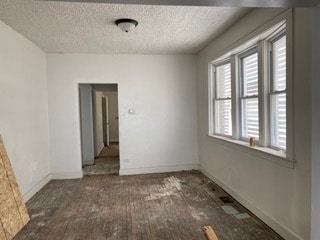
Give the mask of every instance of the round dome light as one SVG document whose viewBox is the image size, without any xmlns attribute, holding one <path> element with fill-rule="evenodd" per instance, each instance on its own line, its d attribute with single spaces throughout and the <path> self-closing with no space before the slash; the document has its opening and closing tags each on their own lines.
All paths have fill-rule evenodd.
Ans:
<svg viewBox="0 0 320 240">
<path fill-rule="evenodd" d="M 139 23 L 135 20 L 131 19 L 119 19 L 115 21 L 115 23 L 122 31 L 127 32 L 128 32 L 135 28 L 138 24 Z"/>
</svg>

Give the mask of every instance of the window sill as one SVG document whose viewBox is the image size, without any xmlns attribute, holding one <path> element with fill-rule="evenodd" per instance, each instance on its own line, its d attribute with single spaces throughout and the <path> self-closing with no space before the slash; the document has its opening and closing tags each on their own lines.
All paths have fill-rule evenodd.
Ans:
<svg viewBox="0 0 320 240">
<path fill-rule="evenodd" d="M 234 149 L 249 153 L 263 159 L 274 162 L 275 163 L 292 169 L 295 167 L 296 161 L 292 159 L 287 158 L 285 153 L 281 151 L 270 148 L 265 147 L 255 146 L 253 147 L 249 146 L 249 143 L 221 136 L 215 135 L 207 135 L 216 142 L 225 145 Z"/>
</svg>

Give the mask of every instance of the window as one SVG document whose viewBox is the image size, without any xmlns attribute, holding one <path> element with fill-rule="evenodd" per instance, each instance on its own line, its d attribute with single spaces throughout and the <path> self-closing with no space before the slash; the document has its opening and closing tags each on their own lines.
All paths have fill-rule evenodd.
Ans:
<svg viewBox="0 0 320 240">
<path fill-rule="evenodd" d="M 271 146 L 282 149 L 286 149 L 286 37 L 283 33 L 281 35 L 270 41 L 270 80 L 270 106 L 271 120 L 270 118 L 271 126 Z"/>
<path fill-rule="evenodd" d="M 216 91 L 215 96 L 215 133 L 218 134 L 230 136 L 232 135 L 232 127 L 231 104 L 231 63 L 224 63 L 226 64 L 218 65 L 213 67 L 215 83 L 215 87 Z"/>
<path fill-rule="evenodd" d="M 269 30 L 249 41 L 242 46 L 237 47 L 215 62 L 211 63 L 210 95 L 209 106 L 210 118 L 209 135 L 224 137 L 228 137 L 229 141 L 237 140 L 235 143 L 249 142 L 250 138 L 254 138 L 260 150 L 264 148 L 266 152 L 279 151 L 285 153 L 287 146 L 287 80 L 287 49 L 286 45 L 287 39 L 285 23 L 281 23 Z"/>
<path fill-rule="evenodd" d="M 253 136 L 257 141 L 259 138 L 259 124 L 258 91 L 258 55 L 255 49 L 251 51 L 240 57 L 241 85 L 241 137 L 247 139 Z"/>
</svg>

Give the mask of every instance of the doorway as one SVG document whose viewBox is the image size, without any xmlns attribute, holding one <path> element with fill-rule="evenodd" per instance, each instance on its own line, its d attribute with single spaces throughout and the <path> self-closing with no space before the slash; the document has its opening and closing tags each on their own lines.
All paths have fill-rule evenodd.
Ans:
<svg viewBox="0 0 320 240">
<path fill-rule="evenodd" d="M 119 141 L 118 92 L 118 88 L 117 84 L 79 84 L 80 96 L 80 111 L 81 125 L 82 159 L 83 171 L 84 175 L 118 175 L 120 167 Z M 88 119 L 92 119 L 92 124 L 88 124 Z M 88 145 L 92 145 L 91 149 Z"/>
</svg>

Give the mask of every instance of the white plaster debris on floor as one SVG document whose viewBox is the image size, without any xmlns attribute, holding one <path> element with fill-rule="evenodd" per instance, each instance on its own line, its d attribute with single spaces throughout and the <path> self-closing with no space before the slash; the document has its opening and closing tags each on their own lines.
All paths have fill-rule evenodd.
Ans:
<svg viewBox="0 0 320 240">
<path fill-rule="evenodd" d="M 208 217 L 205 213 L 201 211 L 202 212 L 197 212 L 196 209 L 193 211 L 191 211 L 191 213 L 192 217 L 200 221 L 200 220 L 207 219 L 208 219 Z"/>
<path fill-rule="evenodd" d="M 147 201 L 154 200 L 168 196 L 177 195 L 177 192 L 181 190 L 181 185 L 182 181 L 180 179 L 173 176 L 172 176 L 164 179 L 164 185 L 161 186 L 156 193 L 152 193 L 147 197 L 144 199 Z"/>
</svg>

